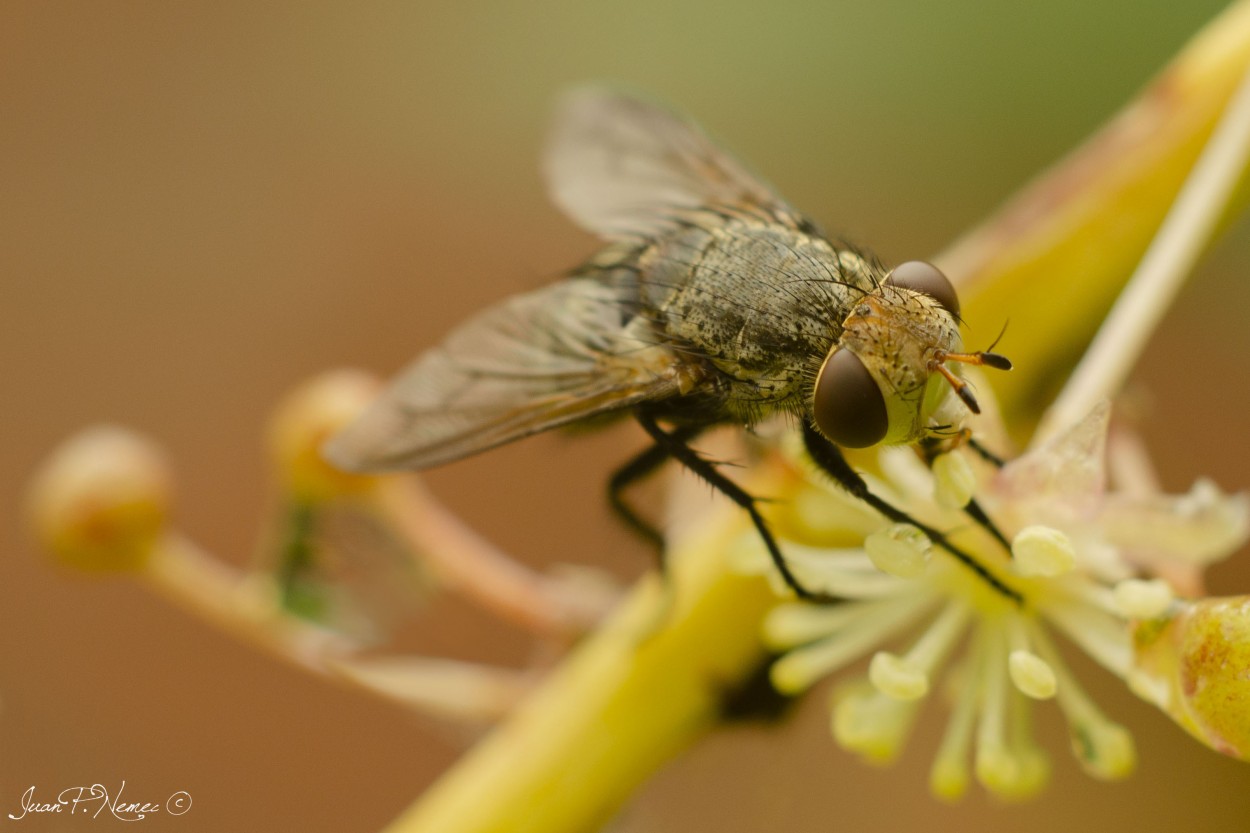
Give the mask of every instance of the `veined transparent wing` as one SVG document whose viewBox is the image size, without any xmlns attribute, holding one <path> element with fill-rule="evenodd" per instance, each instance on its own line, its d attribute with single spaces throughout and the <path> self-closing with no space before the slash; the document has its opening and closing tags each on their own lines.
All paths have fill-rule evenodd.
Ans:
<svg viewBox="0 0 1250 833">
<path fill-rule="evenodd" d="M 545 171 L 552 198 L 579 226 L 610 239 L 653 237 L 670 229 L 683 212 L 709 207 L 758 208 L 777 221 L 797 226 L 808 223 L 769 188 L 692 124 L 665 109 L 629 95 L 599 87 L 583 87 L 568 93 L 559 108 L 545 158 Z"/>
<path fill-rule="evenodd" d="M 648 339 L 646 322 L 630 319 L 636 291 L 629 283 L 594 276 L 573 278 L 505 300 L 463 323 L 441 344 L 412 363 L 362 415 L 325 446 L 326 459 L 346 470 L 371 471 L 425 468 L 445 463 L 545 430 L 678 393 L 682 370 L 680 356 Z"/>
</svg>

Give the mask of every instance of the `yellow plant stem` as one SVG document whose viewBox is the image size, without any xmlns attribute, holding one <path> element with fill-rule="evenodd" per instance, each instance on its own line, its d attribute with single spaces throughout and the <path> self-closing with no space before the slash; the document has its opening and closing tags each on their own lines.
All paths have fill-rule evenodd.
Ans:
<svg viewBox="0 0 1250 833">
<path fill-rule="evenodd" d="M 623 604 L 503 726 L 473 749 L 409 811 L 388 828 L 388 833 L 485 833 L 489 831 L 534 831 L 563 833 L 597 830 L 658 767 L 721 721 L 723 703 L 767 658 L 759 637 L 759 620 L 777 599 L 764 579 L 728 572 L 721 560 L 731 537 L 743 531 L 739 512 L 723 509 L 678 549 L 668 591 L 654 575 L 643 581 Z"/>
<path fill-rule="evenodd" d="M 965 320 L 977 322 L 979 337 L 988 341 L 1001 323 L 1010 324 L 999 349 L 1015 363 L 1016 371 L 991 378 L 1007 422 L 1020 437 L 1026 436 L 1093 336 L 1159 228 L 1250 63 L 1250 2 L 1241 0 L 1205 27 L 1138 97 L 1087 142 L 1023 190 L 994 215 L 935 259 L 959 286 Z M 1224 222 L 1247 198 L 1250 181 L 1243 173 L 1224 215 Z"/>
<path fill-rule="evenodd" d="M 1035 446 L 1084 416 L 1101 399 L 1120 390 L 1154 330 L 1214 235 L 1250 156 L 1250 73 L 1248 69 L 1216 128 L 1134 274 L 1060 394 L 1045 415 L 1032 440 Z"/>
</svg>

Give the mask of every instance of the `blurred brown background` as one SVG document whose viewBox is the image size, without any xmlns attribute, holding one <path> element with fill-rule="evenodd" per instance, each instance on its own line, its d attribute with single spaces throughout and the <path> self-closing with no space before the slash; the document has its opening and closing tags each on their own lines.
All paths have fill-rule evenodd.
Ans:
<svg viewBox="0 0 1250 833">
<path fill-rule="evenodd" d="M 24 481 L 50 446 L 87 423 L 106 420 L 138 427 L 166 446 L 178 470 L 178 523 L 232 563 L 249 564 L 267 493 L 261 431 L 271 407 L 289 387 L 327 367 L 360 366 L 388 374 L 484 302 L 550 279 L 594 246 L 546 202 L 536 162 L 552 98 L 570 83 L 601 78 L 641 88 L 697 117 L 807 212 L 892 261 L 931 254 L 1103 121 L 1221 6 L 1220 0 L 914 4 L 807 1 L 788 4 L 646 0 L 628 3 L 3 3 L 0 15 L 0 373 L 4 394 L 0 514 L 0 814 L 16 811 L 23 789 L 125 781 L 136 799 L 188 790 L 195 802 L 188 816 L 142 821 L 145 830 L 376 830 L 412 801 L 464 748 L 456 735 L 286 669 L 167 606 L 124 579 L 92 580 L 54 568 L 32 551 L 19 511 Z M 1057 772 L 1047 796 L 1026 807 L 1004 807 L 975 792 L 955 809 L 929 799 L 925 776 L 941 721 L 932 713 L 899 767 L 871 770 L 832 746 L 821 695 L 781 730 L 738 729 L 718 735 L 663 772 L 624 814 L 617 830 L 972 830 L 1245 830 L 1250 813 L 1250 767 L 1218 758 L 1109 680 L 1100 701 L 1137 733 L 1141 770 L 1126 784 L 1102 785 L 1083 776 L 1066 751 L 1053 706 L 1038 709 Z M 1136 375 L 1152 406 L 1147 429 L 1168 486 L 1179 490 L 1204 473 L 1231 490 L 1250 486 L 1246 437 L 1250 225 L 1241 221 L 1203 265 Z M 490 538 L 527 561 L 598 563 L 627 578 L 646 567 L 645 550 L 614 525 L 599 498 L 604 476 L 641 438 L 627 426 L 575 442 L 547 435 L 430 474 L 435 490 Z M 523 660 L 523 643 L 493 622 L 452 607 L 403 634 L 413 650 L 513 663 Z M 1250 591 L 1250 555 L 1213 572 L 1216 592 Z M 105 819 L 4 821 L 27 831 L 116 826 Z"/>
</svg>

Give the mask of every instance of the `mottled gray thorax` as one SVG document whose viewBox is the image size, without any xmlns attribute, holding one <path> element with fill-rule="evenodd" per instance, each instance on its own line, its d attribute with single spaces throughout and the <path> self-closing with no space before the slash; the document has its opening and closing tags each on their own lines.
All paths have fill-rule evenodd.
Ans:
<svg viewBox="0 0 1250 833">
<path fill-rule="evenodd" d="M 873 268 L 854 253 L 834 250 L 826 241 L 785 226 L 734 220 L 722 225 L 688 227 L 656 243 L 641 253 L 639 279 L 642 304 L 663 338 L 702 357 L 717 370 L 728 416 L 750 421 L 778 408 L 799 411 L 814 373 L 842 332 L 842 323 L 856 299 L 873 286 Z"/>
</svg>

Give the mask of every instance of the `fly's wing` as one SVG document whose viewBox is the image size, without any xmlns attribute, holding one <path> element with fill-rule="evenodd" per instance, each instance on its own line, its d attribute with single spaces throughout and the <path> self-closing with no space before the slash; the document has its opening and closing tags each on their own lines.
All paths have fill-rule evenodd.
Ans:
<svg viewBox="0 0 1250 833">
<path fill-rule="evenodd" d="M 646 340 L 641 320 L 628 328 L 629 311 L 636 302 L 636 288 L 595 277 L 575 277 L 539 290 L 509 298 L 469 319 L 443 342 L 406 368 L 376 402 L 325 446 L 324 454 L 331 463 L 350 471 L 377 471 L 429 467 L 445 463 L 542 431 L 648 400 L 662 399 L 678 393 L 679 357 L 670 351 Z"/>
<path fill-rule="evenodd" d="M 798 227 L 811 224 L 694 126 L 664 109 L 631 96 L 599 87 L 585 87 L 570 92 L 559 109 L 545 159 L 545 172 L 553 199 L 570 218 L 589 231 L 611 239 L 655 237 L 672 228 L 683 212 L 713 206 L 762 209 L 775 220 Z"/>
</svg>

